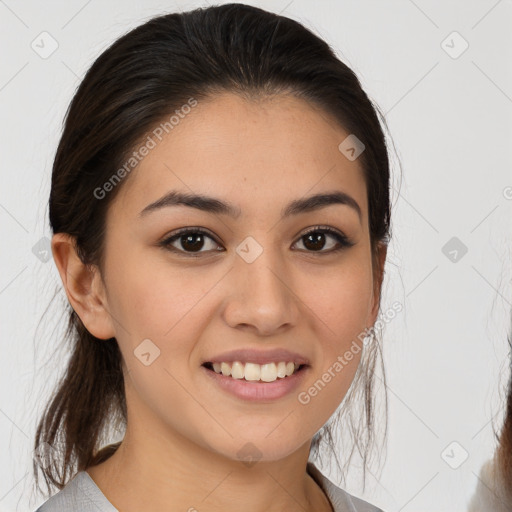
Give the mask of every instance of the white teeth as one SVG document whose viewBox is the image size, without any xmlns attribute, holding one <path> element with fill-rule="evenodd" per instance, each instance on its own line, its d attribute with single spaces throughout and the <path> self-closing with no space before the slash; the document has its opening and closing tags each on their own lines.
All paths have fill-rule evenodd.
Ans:
<svg viewBox="0 0 512 512">
<path fill-rule="evenodd" d="M 257 364 L 251 363 L 246 363 L 245 365 L 244 372 L 244 376 L 245 380 L 253 381 L 257 381 L 260 380 L 261 368 L 261 366 Z"/>
<path fill-rule="evenodd" d="M 277 366 L 277 376 L 281 378 L 284 378 L 286 375 L 287 366 L 286 363 L 282 362 L 279 362 Z"/>
<path fill-rule="evenodd" d="M 244 365 L 237 361 L 235 362 L 234 362 L 231 368 L 231 376 L 236 379 L 242 379 L 244 376 Z"/>
<path fill-rule="evenodd" d="M 224 362 L 222 362 L 221 365 L 221 371 L 224 376 L 230 376 L 231 372 L 231 368 L 229 364 Z"/>
<path fill-rule="evenodd" d="M 254 363 L 246 363 L 245 365 L 239 361 L 236 361 L 231 364 L 226 362 L 219 363 L 217 362 L 213 363 L 213 370 L 217 373 L 237 379 L 244 379 L 248 381 L 255 381 L 272 382 L 280 378 L 284 378 L 293 374 L 298 369 L 300 365 L 292 362 L 287 362 L 269 363 L 261 365 Z"/>
<path fill-rule="evenodd" d="M 277 368 L 276 364 L 272 362 L 272 363 L 265 364 L 261 366 L 260 380 L 264 381 L 265 382 L 271 382 L 277 379 Z"/>
</svg>

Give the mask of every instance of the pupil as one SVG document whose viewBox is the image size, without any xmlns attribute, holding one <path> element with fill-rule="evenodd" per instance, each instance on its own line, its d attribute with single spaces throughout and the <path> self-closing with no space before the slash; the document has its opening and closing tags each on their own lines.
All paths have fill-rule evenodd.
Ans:
<svg viewBox="0 0 512 512">
<path fill-rule="evenodd" d="M 306 235 L 306 243 L 304 244 L 307 248 L 318 249 L 322 249 L 325 243 L 325 235 L 322 233 L 313 233 Z M 310 240 L 313 242 L 313 247 L 308 247 L 308 244 Z"/>
<path fill-rule="evenodd" d="M 204 243 L 203 236 L 202 234 L 195 234 L 193 235 L 184 235 L 182 238 L 182 245 L 184 249 L 192 251 L 196 251 L 201 249 Z"/>
</svg>

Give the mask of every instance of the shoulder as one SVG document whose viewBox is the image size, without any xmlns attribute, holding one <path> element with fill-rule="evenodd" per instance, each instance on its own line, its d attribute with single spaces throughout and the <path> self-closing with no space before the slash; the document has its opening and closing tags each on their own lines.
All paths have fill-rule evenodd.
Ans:
<svg viewBox="0 0 512 512">
<path fill-rule="evenodd" d="M 308 462 L 307 467 L 307 471 L 315 480 L 324 491 L 332 504 L 335 512 L 383 512 L 381 509 L 367 502 L 348 493 L 344 490 L 337 486 L 321 473 L 312 462 Z"/>
<path fill-rule="evenodd" d="M 80 471 L 58 492 L 52 496 L 34 512 L 74 512 L 118 512 L 101 492 L 87 472 Z"/>
</svg>

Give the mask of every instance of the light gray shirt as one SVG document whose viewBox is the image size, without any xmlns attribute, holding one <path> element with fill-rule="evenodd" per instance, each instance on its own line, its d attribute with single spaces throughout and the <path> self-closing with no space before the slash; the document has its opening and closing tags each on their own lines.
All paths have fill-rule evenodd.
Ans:
<svg viewBox="0 0 512 512">
<path fill-rule="evenodd" d="M 51 497 L 34 512 L 119 512 L 107 499 L 93 480 L 86 471 L 79 471 L 61 490 Z M 330 501 L 334 512 L 383 512 L 382 510 L 364 501 L 349 494 L 337 486 L 323 475 L 313 463 L 308 462 L 307 471 L 323 490 Z"/>
</svg>

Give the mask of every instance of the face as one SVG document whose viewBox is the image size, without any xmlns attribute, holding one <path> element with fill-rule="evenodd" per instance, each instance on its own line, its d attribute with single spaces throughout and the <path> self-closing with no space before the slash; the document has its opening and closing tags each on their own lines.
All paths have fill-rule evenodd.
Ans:
<svg viewBox="0 0 512 512">
<path fill-rule="evenodd" d="M 128 407 L 132 419 L 142 428 L 177 436 L 230 459 L 238 459 L 247 442 L 263 461 L 284 458 L 309 441 L 334 412 L 350 388 L 362 352 L 353 348 L 359 334 L 375 322 L 378 306 L 370 248 L 366 186 L 358 160 L 350 161 L 337 148 L 348 135 L 323 113 L 298 99 L 283 95 L 255 103 L 227 93 L 199 103 L 142 161 L 125 182 L 108 211 L 103 282 L 109 319 L 124 359 Z M 287 350 L 306 358 L 309 364 L 294 376 L 293 386 L 280 397 L 244 398 L 227 390 L 222 383 L 237 381 L 231 377 L 222 377 L 202 365 L 220 355 L 240 348 L 264 352 L 275 349 Z M 148 207 L 172 191 L 215 198 L 217 209 L 171 203 Z M 290 210 L 289 205 L 318 194 L 339 194 L 338 200 Z M 218 208 L 219 202 L 229 204 L 233 212 Z M 251 389 L 272 385 L 252 382 Z M 275 356 L 275 364 L 292 356 Z"/>
</svg>

